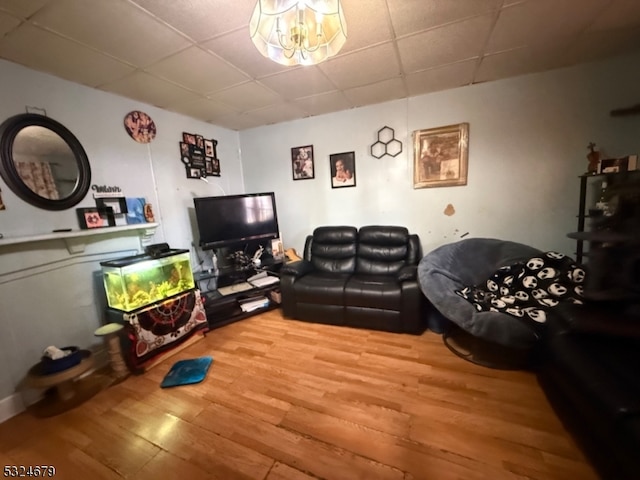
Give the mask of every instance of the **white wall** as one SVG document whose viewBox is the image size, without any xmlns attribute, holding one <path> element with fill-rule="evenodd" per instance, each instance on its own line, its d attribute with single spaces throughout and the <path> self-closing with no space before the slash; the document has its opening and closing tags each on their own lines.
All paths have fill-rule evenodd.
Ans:
<svg viewBox="0 0 640 480">
<path fill-rule="evenodd" d="M 77 137 L 87 153 L 92 169 L 92 184 L 121 187 L 125 196 L 145 197 L 153 205 L 156 219 L 160 224 L 153 241 L 167 241 L 172 248 L 189 248 L 198 235 L 193 218 L 193 197 L 243 192 L 238 133 L 104 92 L 85 87 L 0 60 L 0 121 L 24 112 L 27 105 L 45 109 L 48 116 L 63 124 Z M 103 299 L 95 285 L 94 274 L 100 271 L 99 261 L 135 253 L 141 248 L 134 233 L 120 236 L 109 235 L 91 240 L 84 254 L 70 254 L 61 240 L 5 246 L 0 245 L 0 355 L 3 367 L 0 371 L 0 421 L 2 421 L 2 400 L 11 396 L 30 366 L 36 363 L 45 347 L 75 345 L 85 348 L 100 345 L 100 340 L 92 334 L 101 323 Z M 17 197 L 0 178 L 0 187 L 6 210 L 0 211 L 0 232 L 6 237 L 42 234 L 61 228 L 79 228 L 74 209 L 55 212 L 32 207 Z M 222 174 L 220 178 L 209 177 L 209 183 L 186 178 L 178 149 L 183 131 L 217 139 Z M 152 117 L 157 127 L 157 137 L 148 145 L 136 143 L 128 136 L 123 125 L 124 115 L 133 110 L 143 110 Z M 77 207 L 96 206 L 91 191 Z"/>
<path fill-rule="evenodd" d="M 462 235 L 495 237 L 527 243 L 544 250 L 555 250 L 574 255 L 575 245 L 565 234 L 576 229 L 579 185 L 578 176 L 586 171 L 587 144 L 592 140 L 608 156 L 619 156 L 640 152 L 640 116 L 612 118 L 609 110 L 637 104 L 640 75 L 640 54 L 604 62 L 466 87 L 282 124 L 243 131 L 240 136 L 246 191 L 272 190 L 276 192 L 279 220 L 286 248 L 295 247 L 301 254 L 305 237 L 317 226 L 343 224 L 359 226 L 378 223 L 404 225 L 420 236 L 425 252 L 445 243 L 460 239 Z M 412 131 L 463 122 L 470 123 L 468 186 L 413 189 L 413 156 Z M 357 186 L 353 188 L 331 189 L 329 154 L 355 150 Z M 316 179 L 292 181 L 290 147 L 314 145 Z M 368 154 L 370 146 L 376 139 L 376 132 L 385 125 L 395 129 L 395 135 L 404 145 L 400 156 L 377 159 Z M 443 213 L 449 203 L 457 212 L 450 217 Z"/>
</svg>

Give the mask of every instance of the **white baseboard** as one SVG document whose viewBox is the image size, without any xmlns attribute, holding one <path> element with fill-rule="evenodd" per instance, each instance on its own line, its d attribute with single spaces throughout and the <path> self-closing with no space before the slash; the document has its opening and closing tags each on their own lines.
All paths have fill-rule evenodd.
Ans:
<svg viewBox="0 0 640 480">
<path fill-rule="evenodd" d="M 0 424 L 7 420 L 17 415 L 22 412 L 26 409 L 21 395 L 17 393 L 0 400 Z"/>
</svg>

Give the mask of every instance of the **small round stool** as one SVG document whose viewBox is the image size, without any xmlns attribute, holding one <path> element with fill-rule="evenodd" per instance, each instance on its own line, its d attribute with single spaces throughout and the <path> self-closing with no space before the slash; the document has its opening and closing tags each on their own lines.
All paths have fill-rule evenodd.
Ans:
<svg viewBox="0 0 640 480">
<path fill-rule="evenodd" d="M 65 402 L 70 400 L 76 395 L 76 389 L 74 383 L 75 379 L 92 368 L 94 364 L 93 357 L 89 351 L 82 350 L 83 358 L 80 363 L 74 366 L 56 373 L 44 374 L 42 370 L 42 364 L 41 362 L 33 366 L 29 371 L 27 375 L 27 385 L 34 388 L 40 388 L 47 389 L 53 387 L 55 392 L 55 398 L 59 401 Z"/>
<path fill-rule="evenodd" d="M 128 370 L 123 359 L 118 332 L 124 328 L 123 325 L 116 323 L 109 323 L 97 329 L 94 333 L 94 335 L 103 337 L 107 346 L 112 370 L 116 379 L 120 379 L 128 375 Z"/>
</svg>

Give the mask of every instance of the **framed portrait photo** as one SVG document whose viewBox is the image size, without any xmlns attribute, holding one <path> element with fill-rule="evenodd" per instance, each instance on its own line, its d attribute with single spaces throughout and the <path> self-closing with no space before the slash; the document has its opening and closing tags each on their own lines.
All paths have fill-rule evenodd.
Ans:
<svg viewBox="0 0 640 480">
<path fill-rule="evenodd" d="M 469 123 L 458 124 L 429 129 L 414 131 L 414 188 L 442 187 L 447 186 L 459 186 L 467 184 L 468 159 L 468 139 Z"/>
<path fill-rule="evenodd" d="M 352 187 L 356 186 L 356 175 L 355 152 L 343 152 L 345 153 L 330 154 L 331 182 L 332 188 L 337 188 Z"/>
<path fill-rule="evenodd" d="M 76 208 L 76 212 L 78 219 L 80 228 L 84 230 L 89 229 L 110 227 L 115 225 L 113 210 L 111 207 L 90 207 L 88 208 Z"/>
<path fill-rule="evenodd" d="M 313 145 L 308 145 L 306 146 L 295 147 L 291 149 L 291 156 L 293 180 L 311 179 L 315 178 L 314 167 Z"/>
</svg>

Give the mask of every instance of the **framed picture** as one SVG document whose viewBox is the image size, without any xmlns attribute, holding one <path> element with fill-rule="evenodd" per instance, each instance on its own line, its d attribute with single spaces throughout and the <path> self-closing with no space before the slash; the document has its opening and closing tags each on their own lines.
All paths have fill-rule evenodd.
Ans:
<svg viewBox="0 0 640 480">
<path fill-rule="evenodd" d="M 76 211 L 79 223 L 80 229 L 88 229 L 109 227 L 115 225 L 113 210 L 111 207 L 92 207 L 88 208 L 76 208 Z"/>
<path fill-rule="evenodd" d="M 437 128 L 414 131 L 414 188 L 453 186 L 467 185 L 468 157 L 468 137 L 469 123 L 462 123 Z"/>
<path fill-rule="evenodd" d="M 125 197 L 100 197 L 95 199 L 96 205 L 99 208 L 111 207 L 114 215 L 125 214 L 127 213 L 127 205 Z"/>
<path fill-rule="evenodd" d="M 204 142 L 205 155 L 209 157 L 213 157 L 214 155 L 214 146 L 213 141 L 209 139 L 205 139 Z"/>
<path fill-rule="evenodd" d="M 192 145 L 196 145 L 196 136 L 193 134 L 185 132 L 183 132 L 183 142 Z"/>
<path fill-rule="evenodd" d="M 293 180 L 312 179 L 314 178 L 314 165 L 313 146 L 311 145 L 305 146 L 295 147 L 291 149 L 291 155 Z"/>
<path fill-rule="evenodd" d="M 187 165 L 186 170 L 186 174 L 187 178 L 199 179 L 200 178 L 204 176 L 203 171 L 199 168 L 195 168 Z"/>
<path fill-rule="evenodd" d="M 354 187 L 356 183 L 355 156 L 355 152 L 343 152 L 345 153 L 330 154 L 331 182 L 332 188 Z"/>
</svg>

